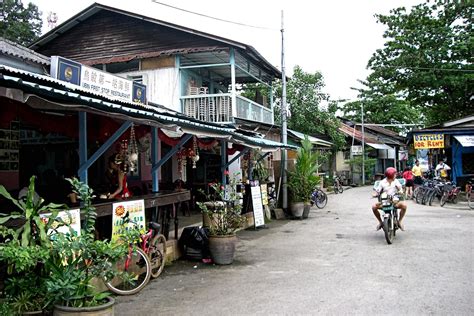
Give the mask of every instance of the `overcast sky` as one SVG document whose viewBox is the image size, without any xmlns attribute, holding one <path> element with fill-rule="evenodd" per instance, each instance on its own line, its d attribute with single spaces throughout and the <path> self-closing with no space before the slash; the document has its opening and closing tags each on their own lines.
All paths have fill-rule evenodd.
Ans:
<svg viewBox="0 0 474 316">
<path fill-rule="evenodd" d="M 359 86 L 356 80 L 365 78 L 368 73 L 366 69 L 367 62 L 375 50 L 383 47 L 383 25 L 377 24 L 374 13 L 388 13 L 390 9 L 401 6 L 411 7 L 423 0 L 275 0 L 271 1 L 245 0 L 234 1 L 212 0 L 156 0 L 187 10 L 241 23 L 269 28 L 270 30 L 239 26 L 191 14 L 164 6 L 148 0 L 102 0 L 97 2 L 210 33 L 252 45 L 271 63 L 280 69 L 281 61 L 281 10 L 284 10 L 285 50 L 287 70 L 291 76 L 291 69 L 298 64 L 307 72 L 322 71 L 326 85 L 325 92 L 329 93 L 332 99 L 356 99 L 357 93 L 350 88 Z M 89 0 L 66 1 L 62 0 L 32 0 L 43 13 L 44 32 L 49 30 L 46 18 L 51 11 L 58 15 L 58 25 L 94 2 Z"/>
</svg>

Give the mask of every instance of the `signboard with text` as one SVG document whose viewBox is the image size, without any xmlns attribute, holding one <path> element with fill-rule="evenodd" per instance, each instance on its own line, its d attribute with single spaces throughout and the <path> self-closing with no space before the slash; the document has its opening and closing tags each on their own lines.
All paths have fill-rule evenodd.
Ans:
<svg viewBox="0 0 474 316">
<path fill-rule="evenodd" d="M 254 223 L 255 227 L 257 227 L 265 225 L 264 214 L 260 187 L 259 185 L 257 186 L 252 186 L 251 189 L 251 194 L 253 210 L 254 218 Z"/>
<path fill-rule="evenodd" d="M 54 234 L 56 232 L 65 234 L 70 233 L 70 228 L 79 236 L 81 232 L 80 209 L 70 209 L 72 210 L 62 211 L 58 212 L 56 218 L 51 227 L 53 227 L 47 231 L 48 235 Z M 39 215 L 42 219 L 42 220 L 47 222 L 52 213 L 44 213 Z"/>
<path fill-rule="evenodd" d="M 435 134 L 416 134 L 412 137 L 414 137 L 414 148 L 417 149 L 423 149 L 440 148 L 444 148 L 444 134 L 441 134 L 437 133 Z"/>
<path fill-rule="evenodd" d="M 132 226 L 136 226 L 140 230 L 146 229 L 145 224 L 145 207 L 144 200 L 138 200 L 134 201 L 129 201 L 117 202 L 112 204 L 112 242 L 118 239 L 120 232 L 120 230 L 123 226 L 123 222 L 124 218 L 128 216 L 128 219 L 132 222 Z"/>
<path fill-rule="evenodd" d="M 362 146 L 351 146 L 351 153 L 354 155 L 362 155 Z"/>
<path fill-rule="evenodd" d="M 80 86 L 86 90 L 125 102 L 130 102 L 146 104 L 146 86 L 137 82 L 120 77 L 100 70 L 95 68 L 86 66 L 59 56 L 51 56 L 51 76 L 57 79 L 71 83 Z"/>
</svg>

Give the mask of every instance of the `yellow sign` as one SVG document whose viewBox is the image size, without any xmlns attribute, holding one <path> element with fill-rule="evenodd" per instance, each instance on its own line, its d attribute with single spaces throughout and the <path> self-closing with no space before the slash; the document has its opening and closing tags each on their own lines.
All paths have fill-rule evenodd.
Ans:
<svg viewBox="0 0 474 316">
<path fill-rule="evenodd" d="M 132 224 L 132 226 L 136 225 L 136 229 L 137 228 L 141 230 L 146 230 L 145 221 L 145 207 L 144 200 L 137 200 L 133 201 L 124 201 L 113 203 L 112 206 L 113 211 L 112 216 L 112 241 L 119 239 L 120 235 L 120 230 L 123 226 L 124 218 L 128 217 Z M 127 227 L 124 229 L 128 229 Z"/>
<path fill-rule="evenodd" d="M 417 149 L 444 148 L 444 134 L 415 134 L 414 137 L 414 148 Z"/>
</svg>

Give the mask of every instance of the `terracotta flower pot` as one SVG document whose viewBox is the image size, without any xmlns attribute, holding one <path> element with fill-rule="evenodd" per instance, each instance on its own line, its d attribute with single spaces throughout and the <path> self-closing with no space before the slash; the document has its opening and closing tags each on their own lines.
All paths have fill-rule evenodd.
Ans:
<svg viewBox="0 0 474 316">
<path fill-rule="evenodd" d="M 304 202 L 306 203 L 304 203 L 304 208 L 302 216 L 303 219 L 307 219 L 309 216 L 310 211 L 311 207 L 311 205 L 312 204 Z"/>
<path fill-rule="evenodd" d="M 227 265 L 232 263 L 234 259 L 236 245 L 237 241 L 237 237 L 234 235 L 228 235 L 224 236 L 209 236 L 209 249 L 213 262 L 217 264 L 223 265 Z"/>
<path fill-rule="evenodd" d="M 304 210 L 304 202 L 294 202 L 290 203 L 290 209 L 294 217 L 301 218 L 303 214 Z"/>
<path fill-rule="evenodd" d="M 114 308 L 115 300 L 111 297 L 107 297 L 108 302 L 104 304 L 96 306 L 90 307 L 70 307 L 55 305 L 54 308 L 53 316 L 114 316 Z"/>
</svg>

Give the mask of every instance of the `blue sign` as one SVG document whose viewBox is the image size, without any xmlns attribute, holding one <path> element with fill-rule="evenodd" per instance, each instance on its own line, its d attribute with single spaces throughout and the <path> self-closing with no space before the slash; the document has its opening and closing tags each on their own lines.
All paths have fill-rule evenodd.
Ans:
<svg viewBox="0 0 474 316">
<path fill-rule="evenodd" d="M 136 103 L 146 104 L 146 86 L 137 82 L 133 82 L 132 93 L 132 101 Z"/>
<path fill-rule="evenodd" d="M 79 63 L 57 56 L 52 56 L 51 69 L 51 76 L 54 78 L 74 84 L 80 86 L 81 82 L 81 69 L 82 65 Z"/>
</svg>

